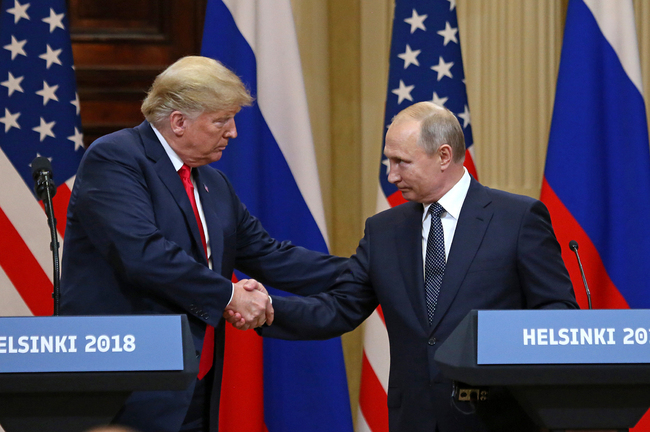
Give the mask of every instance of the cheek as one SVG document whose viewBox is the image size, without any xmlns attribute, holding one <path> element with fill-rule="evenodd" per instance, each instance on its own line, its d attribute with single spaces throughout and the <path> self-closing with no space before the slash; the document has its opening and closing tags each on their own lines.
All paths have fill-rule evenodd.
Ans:
<svg viewBox="0 0 650 432">
<path fill-rule="evenodd" d="M 223 128 L 216 128 L 212 131 L 211 131 L 210 135 L 213 140 L 220 141 L 223 139 L 224 135 L 225 132 Z"/>
<path fill-rule="evenodd" d="M 406 182 L 410 182 L 413 178 L 413 171 L 409 167 L 405 167 L 403 166 L 399 171 L 401 178 Z"/>
</svg>

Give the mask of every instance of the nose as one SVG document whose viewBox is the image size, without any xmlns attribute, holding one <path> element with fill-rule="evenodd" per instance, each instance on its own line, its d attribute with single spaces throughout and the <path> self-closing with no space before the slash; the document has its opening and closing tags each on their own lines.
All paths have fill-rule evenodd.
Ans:
<svg viewBox="0 0 650 432">
<path fill-rule="evenodd" d="M 390 165 L 389 172 L 387 178 L 388 181 L 393 184 L 397 183 L 400 179 L 399 172 L 398 174 L 397 164 L 395 164 L 391 162 Z"/>
<path fill-rule="evenodd" d="M 237 130 L 234 118 L 230 119 L 227 125 L 227 129 L 225 135 L 229 138 L 236 138 L 237 136 Z"/>
</svg>

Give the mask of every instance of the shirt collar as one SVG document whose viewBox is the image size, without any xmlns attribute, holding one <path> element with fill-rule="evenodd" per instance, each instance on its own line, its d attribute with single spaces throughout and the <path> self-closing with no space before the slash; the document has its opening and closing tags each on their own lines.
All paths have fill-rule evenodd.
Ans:
<svg viewBox="0 0 650 432">
<path fill-rule="evenodd" d="M 184 164 L 184 163 L 171 147 L 161 133 L 151 124 L 152 129 L 158 138 L 165 151 L 172 163 L 177 172 Z"/>
<path fill-rule="evenodd" d="M 470 175 L 465 167 L 463 167 L 464 173 L 460 180 L 442 197 L 437 201 L 445 210 L 445 211 L 455 219 L 458 220 L 465 198 L 468 192 L 471 181 Z M 432 204 L 432 203 L 424 205 L 423 221 L 427 218 L 429 208 Z"/>
</svg>

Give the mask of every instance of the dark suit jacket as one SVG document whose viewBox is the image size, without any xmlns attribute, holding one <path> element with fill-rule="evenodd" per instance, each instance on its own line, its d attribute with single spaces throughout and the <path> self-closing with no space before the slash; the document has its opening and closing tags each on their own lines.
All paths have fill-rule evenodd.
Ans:
<svg viewBox="0 0 650 432">
<path fill-rule="evenodd" d="M 285 290 L 305 294 L 321 291 L 332 285 L 346 260 L 321 254 L 272 239 L 241 202 L 222 173 L 208 166 L 196 168 L 195 179 L 203 208 L 212 251 L 212 271 L 208 268 L 193 210 L 180 178 L 149 124 L 145 122 L 136 128 L 123 130 L 106 136 L 93 143 L 83 157 L 70 200 L 64 246 L 61 289 L 61 312 L 68 315 L 155 314 L 187 314 L 198 356 L 202 348 L 206 324 L 216 327 L 214 390 L 211 402 L 211 430 L 216 431 L 223 357 L 224 325 L 221 316 L 231 297 L 231 275 L 236 268 L 266 284 Z M 151 392 L 135 394 L 120 415 L 118 422 L 128 424 L 142 431 L 178 431 L 187 411 L 194 388 L 194 384 L 184 392 Z"/>
<path fill-rule="evenodd" d="M 355 329 L 380 303 L 382 307 L 390 342 L 391 363 L 388 395 L 390 432 L 441 431 L 468 431 L 485 430 L 492 421 L 504 421 L 500 418 L 481 420 L 475 415 L 463 415 L 450 405 L 451 383 L 443 377 L 433 359 L 437 349 L 471 309 L 577 308 L 571 282 L 562 259 L 559 245 L 554 235 L 547 208 L 537 200 L 487 188 L 472 179 L 458 222 L 449 255 L 433 324 L 427 324 L 422 255 L 422 225 L 423 205 L 416 203 L 406 203 L 367 219 L 364 237 L 334 289 L 329 292 L 306 298 L 273 299 L 277 318 L 271 327 L 262 330 L 263 335 L 284 338 L 328 338 Z M 500 424 L 494 430 L 524 430 L 519 426 Z M 491 415 L 503 405 L 495 402 Z M 462 410 L 471 411 L 471 406 L 461 406 Z"/>
</svg>

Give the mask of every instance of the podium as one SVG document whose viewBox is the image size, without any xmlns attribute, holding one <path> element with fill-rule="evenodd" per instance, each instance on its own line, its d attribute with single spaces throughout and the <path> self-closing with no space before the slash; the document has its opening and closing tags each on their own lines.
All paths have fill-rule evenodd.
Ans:
<svg viewBox="0 0 650 432">
<path fill-rule="evenodd" d="M 6 432 L 82 432 L 93 426 L 110 423 L 132 391 L 185 390 L 198 374 L 198 363 L 186 315 L 140 315 L 136 316 L 40 317 L 0 317 L 0 424 Z"/>
<path fill-rule="evenodd" d="M 540 426 L 551 430 L 580 429 L 605 429 L 628 430 L 638 422 L 650 406 L 650 310 L 538 310 L 516 311 L 474 311 L 467 315 L 437 351 L 434 359 L 447 378 L 476 387 L 502 386 L 508 388 L 531 418 Z"/>
</svg>

